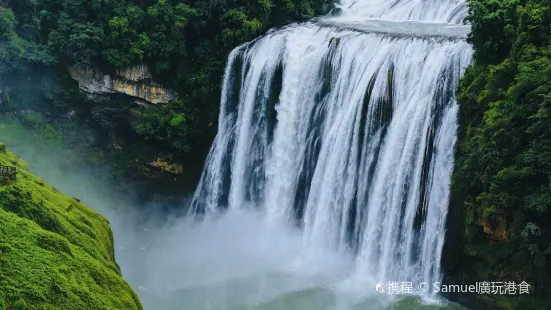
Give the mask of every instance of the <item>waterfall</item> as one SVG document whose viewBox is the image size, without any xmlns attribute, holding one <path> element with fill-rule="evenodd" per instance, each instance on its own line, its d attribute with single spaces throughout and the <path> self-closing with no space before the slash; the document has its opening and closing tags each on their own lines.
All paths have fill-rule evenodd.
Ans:
<svg viewBox="0 0 551 310">
<path fill-rule="evenodd" d="M 450 176 L 453 168 L 453 151 L 456 138 L 458 108 L 455 99 L 455 89 L 465 67 L 471 63 L 472 50 L 465 40 L 470 28 L 460 24 L 467 13 L 464 0 L 391 0 L 355 1 L 349 0 L 340 3 L 343 15 L 285 27 L 239 47 L 230 54 L 224 78 L 219 120 L 219 130 L 207 159 L 202 178 L 193 198 L 192 212 L 212 214 L 229 210 L 250 209 L 261 210 L 267 222 L 290 221 L 301 230 L 303 258 L 312 260 L 321 252 L 352 253 L 355 257 L 351 278 L 360 280 L 368 277 L 377 281 L 437 282 L 441 278 L 440 264 L 448 205 Z"/>
</svg>

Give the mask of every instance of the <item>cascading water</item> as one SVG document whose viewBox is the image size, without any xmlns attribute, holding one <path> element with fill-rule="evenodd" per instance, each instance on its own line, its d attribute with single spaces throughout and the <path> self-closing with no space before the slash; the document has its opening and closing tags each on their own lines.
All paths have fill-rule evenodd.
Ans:
<svg viewBox="0 0 551 310">
<path fill-rule="evenodd" d="M 440 280 L 440 262 L 445 230 L 456 130 L 457 106 L 454 95 L 458 79 L 471 60 L 472 50 L 464 40 L 470 27 L 460 25 L 467 11 L 464 0 L 414 1 L 365 0 L 341 2 L 342 16 L 288 26 L 235 49 L 230 55 L 225 74 L 219 122 L 219 131 L 206 163 L 202 178 L 192 202 L 192 213 L 216 214 L 221 210 L 255 210 L 261 214 L 261 222 L 275 234 L 279 223 L 290 222 L 299 229 L 292 236 L 301 240 L 290 259 L 302 262 L 302 267 L 324 259 L 327 253 L 354 259 L 341 280 L 349 286 L 372 285 L 377 282 L 399 281 L 432 283 Z M 363 286 L 363 291 L 374 289 Z"/>
</svg>

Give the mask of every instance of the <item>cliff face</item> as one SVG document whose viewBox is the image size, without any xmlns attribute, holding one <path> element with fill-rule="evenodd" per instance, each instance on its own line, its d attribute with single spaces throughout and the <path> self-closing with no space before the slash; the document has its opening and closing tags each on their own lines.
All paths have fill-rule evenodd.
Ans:
<svg viewBox="0 0 551 310">
<path fill-rule="evenodd" d="M 0 143 L 0 165 L 14 166 L 18 168 L 17 180 L 0 185 L 0 309 L 73 309 L 77 310 L 102 309 L 132 309 L 141 310 L 142 306 L 135 292 L 123 278 L 114 257 L 113 236 L 108 222 L 104 217 L 72 198 L 65 196 L 26 170 L 26 164 L 7 150 L 4 144 Z"/>
<path fill-rule="evenodd" d="M 112 75 L 103 73 L 97 70 L 88 68 L 69 68 L 70 76 L 79 83 L 79 87 L 83 92 L 94 95 L 124 94 L 136 98 L 137 103 L 163 104 L 177 98 L 176 93 L 172 90 L 166 88 L 153 81 L 151 73 L 148 67 L 143 64 L 118 70 Z"/>
</svg>

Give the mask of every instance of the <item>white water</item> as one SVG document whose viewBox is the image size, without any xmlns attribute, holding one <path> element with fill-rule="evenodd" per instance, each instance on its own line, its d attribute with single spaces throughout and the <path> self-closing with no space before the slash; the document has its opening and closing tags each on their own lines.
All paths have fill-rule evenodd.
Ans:
<svg viewBox="0 0 551 310">
<path fill-rule="evenodd" d="M 115 233 L 117 258 L 125 276 L 137 291 L 146 309 L 227 310 L 356 310 L 453 308 L 449 305 L 428 306 L 419 304 L 424 298 L 396 300 L 390 295 L 375 293 L 375 284 L 388 281 L 435 282 L 441 278 L 440 264 L 449 194 L 449 177 L 453 167 L 453 149 L 456 138 L 457 105 L 453 96 L 457 80 L 471 60 L 472 49 L 464 42 L 469 27 L 457 24 L 465 17 L 465 2 L 451 0 L 365 0 L 342 2 L 343 16 L 284 28 L 238 48 L 230 55 L 225 76 L 218 133 L 192 204 L 193 213 L 205 214 L 199 221 L 195 215 L 157 225 L 163 221 L 152 216 L 146 228 L 135 226 L 133 212 L 120 212 L 124 199 L 113 199 L 110 187 L 101 192 L 79 178 L 42 175 L 65 192 L 79 198 L 109 217 Z M 34 156 L 43 157 L 44 153 L 31 153 L 27 159 L 34 166 L 32 170 L 50 169 L 50 165 L 40 165 Z"/>
<path fill-rule="evenodd" d="M 230 214 L 256 213 L 259 228 L 240 237 L 228 238 L 229 234 L 218 235 L 226 242 L 247 243 L 247 251 L 233 248 L 255 273 L 264 275 L 251 282 L 264 281 L 267 275 L 285 275 L 282 288 L 271 282 L 260 291 L 284 295 L 290 290 L 322 288 L 346 294 L 347 305 L 333 306 L 326 309 L 349 309 L 359 300 L 369 299 L 375 283 L 393 281 L 434 283 L 441 280 L 440 261 L 444 238 L 457 123 L 457 106 L 454 95 L 458 79 L 471 60 L 472 50 L 464 40 L 470 28 L 459 24 L 466 14 L 465 2 L 452 0 L 428 1 L 403 1 L 373 0 L 342 2 L 343 14 L 335 18 L 324 18 L 315 23 L 288 26 L 234 50 L 228 60 L 223 89 L 218 133 L 192 204 L 192 213 L 206 213 L 208 218 L 228 209 Z M 238 221 L 236 230 L 245 229 L 253 224 Z M 225 225 L 227 214 L 211 225 Z M 222 265 L 234 269 L 234 265 L 222 261 Z M 268 257 L 259 257 L 256 252 L 267 253 Z M 240 293 L 250 297 L 246 289 Z M 264 266 L 257 270 L 251 266 Z"/>
<path fill-rule="evenodd" d="M 346 21 L 363 21 L 367 19 L 377 19 L 397 21 L 402 21 L 411 20 L 432 22 L 461 24 L 468 12 L 467 3 L 465 0 L 342 0 L 338 6 L 343 10 L 342 19 Z"/>
<path fill-rule="evenodd" d="M 115 235 L 116 256 L 124 275 L 140 295 L 146 309 L 225 310 L 326 310 L 434 309 L 421 304 L 418 298 L 397 301 L 389 295 L 375 293 L 375 283 L 392 281 L 431 282 L 441 278 L 440 259 L 445 229 L 457 110 L 453 95 L 458 78 L 470 60 L 472 51 L 464 41 L 468 27 L 454 24 L 464 17 L 464 2 L 444 1 L 404 1 L 363 0 L 355 3 L 343 2 L 343 16 L 284 28 L 236 49 L 229 58 L 222 97 L 219 131 L 193 202 L 192 211 L 205 215 L 198 220 L 196 215 L 174 219 L 167 224 L 155 216 L 137 214 L 122 206 L 129 203 L 108 185 L 91 183 L 90 173 L 68 178 L 67 172 L 50 174 L 46 172 L 65 161 L 55 157 L 56 165 L 40 162 L 45 153 L 33 151 L 33 142 L 25 157 L 35 171 L 66 193 L 78 197 L 110 218 Z M 76 169 L 70 165 L 68 175 Z"/>
<path fill-rule="evenodd" d="M 449 305 L 427 306 L 420 304 L 421 297 L 396 301 L 391 295 L 375 294 L 375 283 L 389 281 L 434 282 L 441 278 L 440 263 L 449 193 L 449 178 L 453 165 L 457 110 L 454 93 L 458 78 L 471 60 L 472 49 L 464 41 L 469 27 L 457 24 L 465 15 L 465 2 L 452 0 L 414 1 L 366 0 L 343 2 L 343 16 L 284 28 L 238 48 L 230 55 L 225 76 L 218 133 L 192 204 L 192 212 L 205 215 L 198 220 L 196 215 L 175 219 L 166 225 L 154 217 L 146 228 L 134 226 L 132 211 L 118 212 L 125 199 L 113 199 L 109 193 L 99 192 L 83 180 L 57 176 L 44 177 L 65 192 L 80 198 L 109 217 L 115 233 L 117 259 L 125 276 L 137 291 L 146 309 L 225 310 L 356 310 L 453 308 Z M 49 169 L 51 165 L 40 165 L 32 157 L 44 154 L 31 152 L 27 160 L 39 169 Z"/>
</svg>

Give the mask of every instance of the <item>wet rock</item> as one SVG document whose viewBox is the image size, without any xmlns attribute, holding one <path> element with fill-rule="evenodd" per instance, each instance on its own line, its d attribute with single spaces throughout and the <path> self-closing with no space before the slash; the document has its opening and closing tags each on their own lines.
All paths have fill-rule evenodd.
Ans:
<svg viewBox="0 0 551 310">
<path fill-rule="evenodd" d="M 330 15 L 333 16 L 340 16 L 342 13 L 342 9 L 340 8 L 333 8 L 332 10 L 331 8 Z"/>
</svg>

